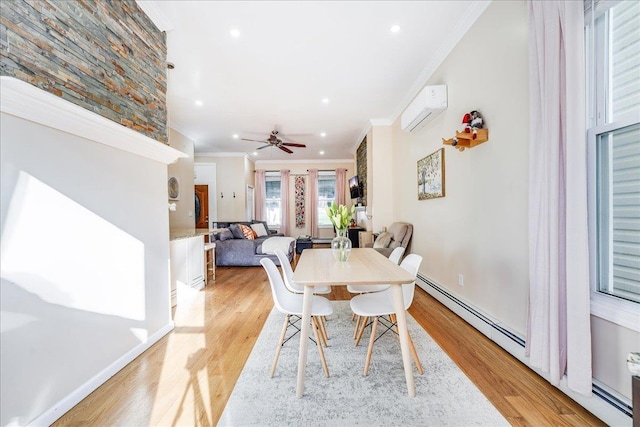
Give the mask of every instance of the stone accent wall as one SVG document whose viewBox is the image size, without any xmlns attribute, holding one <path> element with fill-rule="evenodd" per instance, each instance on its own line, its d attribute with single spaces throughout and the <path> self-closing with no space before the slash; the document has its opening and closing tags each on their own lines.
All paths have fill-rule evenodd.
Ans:
<svg viewBox="0 0 640 427">
<path fill-rule="evenodd" d="M 0 75 L 15 77 L 56 95 L 163 143 L 168 144 L 166 96 L 166 35 L 158 29 L 133 0 L 1 0 L 0 5 Z"/>
<path fill-rule="evenodd" d="M 366 207 L 367 203 L 367 141 L 366 136 L 358 147 L 356 152 L 357 174 L 359 179 L 359 183 L 362 187 L 363 194 L 362 199 L 363 203 Z"/>
</svg>

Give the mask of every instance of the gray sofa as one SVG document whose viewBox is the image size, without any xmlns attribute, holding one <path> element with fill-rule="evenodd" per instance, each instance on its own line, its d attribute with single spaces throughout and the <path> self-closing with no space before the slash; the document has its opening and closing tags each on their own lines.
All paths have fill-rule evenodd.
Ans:
<svg viewBox="0 0 640 427">
<path fill-rule="evenodd" d="M 265 221 L 248 221 L 217 222 L 217 229 L 228 228 L 235 224 L 249 225 L 257 223 L 262 223 L 269 235 L 258 237 L 252 240 L 243 238 L 232 238 L 224 240 L 220 240 L 222 233 L 214 233 L 216 246 L 215 250 L 216 266 L 260 266 L 260 260 L 266 257 L 272 259 L 277 265 L 281 265 L 276 255 L 262 254 L 261 251 L 262 244 L 267 238 L 271 237 L 284 236 L 284 235 L 268 228 Z M 291 244 L 287 253 L 289 260 L 293 259 L 295 243 L 295 239 Z"/>
</svg>

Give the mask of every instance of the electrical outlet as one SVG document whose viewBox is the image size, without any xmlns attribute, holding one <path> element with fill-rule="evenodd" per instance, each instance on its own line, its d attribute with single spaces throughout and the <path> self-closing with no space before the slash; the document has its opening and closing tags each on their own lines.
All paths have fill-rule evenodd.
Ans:
<svg viewBox="0 0 640 427">
<path fill-rule="evenodd" d="M 193 211 L 188 211 L 188 217 L 192 217 L 193 215 Z"/>
<path fill-rule="evenodd" d="M 464 278 L 462 274 L 459 274 L 458 279 L 458 285 L 460 286 L 464 286 Z"/>
</svg>

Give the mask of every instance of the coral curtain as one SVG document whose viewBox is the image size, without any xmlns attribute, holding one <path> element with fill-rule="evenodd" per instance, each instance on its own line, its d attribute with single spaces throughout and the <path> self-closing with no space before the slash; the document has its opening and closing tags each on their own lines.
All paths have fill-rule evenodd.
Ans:
<svg viewBox="0 0 640 427">
<path fill-rule="evenodd" d="M 309 221 L 310 233 L 313 237 L 317 237 L 318 235 L 317 201 L 318 201 L 318 169 L 308 169 L 309 187 L 309 204 L 308 217 Z"/>
<path fill-rule="evenodd" d="M 336 189 L 335 191 L 336 197 L 335 197 L 337 205 L 345 204 L 346 200 L 345 196 L 346 186 L 346 175 L 347 169 L 336 169 L 336 178 L 335 185 Z"/>
<path fill-rule="evenodd" d="M 592 386 L 589 271 L 587 209 L 587 184 L 585 130 L 585 72 L 583 35 L 584 27 L 583 2 L 545 1 L 528 1 L 530 126 L 529 157 L 529 279 L 530 283 L 526 348 L 532 366 L 548 374 L 550 383 L 557 385 L 566 373 L 568 388 L 585 395 L 590 395 Z"/>
<path fill-rule="evenodd" d="M 266 188 L 265 177 L 266 173 L 265 170 L 255 170 L 255 219 L 263 221 L 265 220 L 264 215 L 265 210 Z"/>
<path fill-rule="evenodd" d="M 281 188 L 281 220 L 280 233 L 282 233 L 286 236 L 289 236 L 290 232 L 290 205 L 289 190 L 290 170 L 280 170 Z"/>
</svg>

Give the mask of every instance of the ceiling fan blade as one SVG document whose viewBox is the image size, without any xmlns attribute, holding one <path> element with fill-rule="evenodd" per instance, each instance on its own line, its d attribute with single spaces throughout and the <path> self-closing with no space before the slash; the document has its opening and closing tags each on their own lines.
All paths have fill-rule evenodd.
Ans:
<svg viewBox="0 0 640 427">
<path fill-rule="evenodd" d="M 257 148 L 257 150 L 259 150 L 270 147 L 272 145 L 268 144 Z"/>
<path fill-rule="evenodd" d="M 306 148 L 306 145 L 297 143 L 282 143 L 282 145 L 296 147 Z"/>
<path fill-rule="evenodd" d="M 292 150 L 291 152 L 291 150 L 287 148 L 282 146 L 278 146 L 278 148 L 290 154 L 294 153 L 293 152 Z"/>
<path fill-rule="evenodd" d="M 250 139 L 242 138 L 240 139 L 246 141 L 257 142 L 268 143 L 267 141 L 261 140 L 256 140 Z"/>
</svg>

